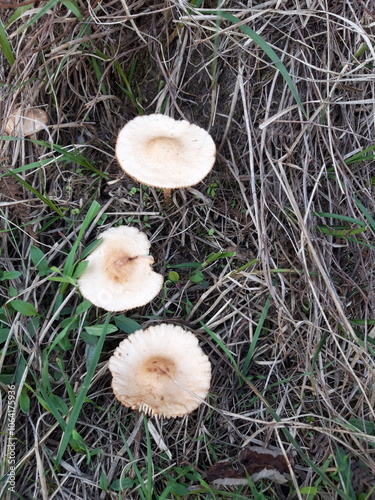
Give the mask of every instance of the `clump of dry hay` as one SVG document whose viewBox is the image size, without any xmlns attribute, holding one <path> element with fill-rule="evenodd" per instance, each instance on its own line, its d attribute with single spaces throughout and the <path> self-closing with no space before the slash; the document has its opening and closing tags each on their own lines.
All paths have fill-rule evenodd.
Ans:
<svg viewBox="0 0 375 500">
<path fill-rule="evenodd" d="M 209 404 L 185 419 L 157 423 L 153 432 L 160 435 L 172 459 L 152 440 L 155 496 L 160 495 L 176 464 L 190 464 L 202 473 L 216 460 L 233 456 L 247 443 L 282 448 L 292 459 L 292 480 L 287 487 L 268 486 L 270 498 L 302 498 L 297 488 L 314 486 L 319 476 L 282 431 L 286 428 L 312 463 L 320 469 L 328 459 L 328 477 L 337 488 L 341 484 L 333 475 L 338 447 L 351 459 L 355 492 L 367 492 L 375 471 L 374 446 L 374 318 L 374 229 L 366 214 L 374 214 L 374 160 L 351 162 L 345 160 L 373 145 L 375 92 L 373 72 L 375 57 L 371 1 L 351 2 L 292 1 L 242 2 L 221 1 L 221 5 L 262 36 L 278 53 L 296 85 L 307 114 L 302 113 L 281 76 L 262 51 L 237 27 L 211 14 L 217 3 L 205 0 L 200 11 L 183 0 L 155 3 L 106 1 L 78 2 L 82 21 L 59 2 L 28 29 L 21 29 L 44 5 L 35 6 L 7 26 L 7 35 L 17 63 L 10 68 L 2 53 L 0 67 L 2 118 L 17 104 L 45 108 L 53 125 L 41 136 L 46 143 L 1 140 L 1 173 L 43 160 L 39 168 L 21 169 L 18 174 L 34 189 L 45 194 L 68 215 L 79 213 L 76 223 L 56 216 L 45 203 L 12 177 L 1 177 L 2 243 L 1 264 L 6 271 L 19 270 L 23 275 L 11 282 L 20 299 L 36 304 L 41 317 L 33 332 L 29 319 L 17 313 L 2 324 L 11 331 L 1 357 L 3 373 L 12 374 L 16 365 L 24 370 L 17 398 L 25 382 L 34 388 L 43 371 L 43 352 L 61 331 L 61 320 L 53 316 L 57 285 L 39 276 L 29 259 L 30 244 L 39 245 L 51 264 L 61 268 L 90 202 L 97 198 L 107 216 L 101 224 L 106 228 L 127 217 L 147 232 L 152 242 L 158 272 L 168 273 L 167 265 L 204 261 L 211 252 L 234 251 L 236 256 L 216 261 L 203 269 L 206 285 L 189 281 L 190 270 L 179 269 L 180 283 L 167 285 L 165 298 L 134 312 L 133 317 L 146 326 L 156 320 L 182 321 L 196 331 L 213 364 L 213 382 Z M 122 473 L 134 479 L 133 459 L 142 472 L 147 466 L 143 420 L 114 402 L 105 362 L 124 334 L 120 332 L 109 336 L 88 396 L 91 402 L 83 406 L 76 428 L 90 448 L 103 450 L 88 464 L 85 456 L 68 449 L 58 472 L 52 467 L 63 432 L 52 415 L 29 390 L 31 405 L 27 416 L 17 407 L 17 493 L 24 498 L 118 498 L 115 492 L 101 490 L 100 477 L 104 474 L 109 485 Z M 165 211 L 160 193 L 153 189 L 132 190 L 133 181 L 121 177 L 113 152 L 117 130 L 128 120 L 140 113 L 161 112 L 191 121 L 209 130 L 220 149 L 216 166 L 204 183 L 173 195 L 173 205 Z M 74 391 L 78 390 L 86 370 L 85 343 L 78 335 L 82 322 L 70 334 L 71 348 L 58 354 Z M 322 232 L 318 226 L 339 223 L 316 213 L 331 213 L 365 222 L 366 230 L 358 234 L 336 236 Z M 51 148 L 48 143 L 79 151 L 97 168 L 108 174 L 109 182 Z M 49 358 L 52 393 L 70 407 L 66 383 L 60 376 L 54 357 Z M 254 349 L 246 375 L 255 392 L 238 376 L 232 362 L 242 371 L 251 345 Z M 71 289 L 63 305 L 73 311 L 82 299 Z M 339 498 L 329 484 L 320 483 L 321 498 Z M 6 456 L 7 418 L 2 418 L 1 456 Z M 124 499 L 140 498 L 137 487 L 124 490 Z M 86 319 L 91 324 L 102 321 L 99 313 L 91 310 Z M 2 8 L 3 23 L 8 23 L 14 11 Z M 269 306 L 261 332 L 256 330 L 269 299 Z M 4 301 L 9 301 L 7 285 L 0 288 Z M 96 234 L 92 227 L 84 243 L 89 244 Z M 269 408 L 279 416 L 276 423 Z"/>
</svg>

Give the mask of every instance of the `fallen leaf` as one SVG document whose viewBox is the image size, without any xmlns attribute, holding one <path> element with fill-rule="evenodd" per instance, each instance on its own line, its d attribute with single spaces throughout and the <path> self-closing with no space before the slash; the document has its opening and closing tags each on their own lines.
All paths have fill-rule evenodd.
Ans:
<svg viewBox="0 0 375 500">
<path fill-rule="evenodd" d="M 234 459 L 218 462 L 211 467 L 207 473 L 207 477 L 208 481 L 214 484 L 231 486 L 232 485 L 244 485 L 248 484 L 248 475 L 253 481 L 257 481 L 261 479 L 267 479 L 279 484 L 283 484 L 290 480 L 289 468 L 286 460 L 282 452 L 254 446 L 248 446 L 242 450 Z"/>
</svg>

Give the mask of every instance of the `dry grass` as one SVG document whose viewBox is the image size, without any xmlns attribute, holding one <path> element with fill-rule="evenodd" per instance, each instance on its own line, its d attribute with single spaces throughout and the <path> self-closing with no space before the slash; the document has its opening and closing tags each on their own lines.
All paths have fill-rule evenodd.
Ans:
<svg viewBox="0 0 375 500">
<path fill-rule="evenodd" d="M 287 485 L 257 484 L 260 498 L 366 498 L 375 477 L 374 278 L 374 160 L 370 151 L 367 159 L 350 163 L 349 157 L 374 145 L 375 67 L 375 20 L 371 0 L 344 1 L 298 0 L 255 2 L 221 1 L 222 6 L 263 37 L 278 53 L 297 87 L 307 115 L 301 112 L 285 82 L 264 53 L 240 28 L 211 14 L 217 2 L 204 0 L 201 11 L 183 0 L 160 2 L 106 0 L 76 3 L 81 19 L 68 10 L 69 2 L 57 2 L 35 22 L 23 29 L 47 3 L 37 2 L 11 23 L 11 16 L 22 11 L 1 7 L 0 14 L 15 61 L 11 68 L 0 52 L 1 114 L 4 120 L 16 104 L 46 109 L 52 124 L 33 141 L 0 140 L 1 174 L 15 168 L 23 184 L 9 174 L 1 177 L 1 268 L 21 273 L 1 282 L 1 357 L 2 413 L 1 456 L 7 454 L 7 390 L 16 381 L 16 496 L 1 486 L 4 498 L 47 499 L 160 498 L 165 488 L 177 481 L 191 488 L 190 498 L 224 498 L 225 492 L 198 482 L 212 462 L 234 456 L 248 443 L 282 449 L 289 458 L 292 479 Z M 143 417 L 120 406 L 113 398 L 106 361 L 125 333 L 118 331 L 108 336 L 75 427 L 89 451 L 81 453 L 69 446 L 58 469 L 54 466 L 63 432 L 44 396 L 49 394 L 62 419 L 71 411 L 73 391 L 77 395 L 87 370 L 87 344 L 80 335 L 85 326 L 104 322 L 101 310 L 74 313 L 82 300 L 75 288 L 51 281 L 30 261 L 30 245 L 38 246 L 50 265 L 62 269 L 93 199 L 102 207 L 79 246 L 78 257 L 99 231 L 123 221 L 139 227 L 150 236 L 157 272 L 179 271 L 180 281 L 166 283 L 164 296 L 127 315 L 145 327 L 156 321 L 178 321 L 195 331 L 214 368 L 209 403 L 184 419 L 144 423 Z M 163 112 L 178 119 L 185 118 L 209 130 L 219 148 L 217 164 L 205 181 L 191 189 L 173 192 L 173 204 L 166 208 L 160 191 L 140 186 L 121 174 L 113 155 L 116 132 L 128 120 L 141 113 Z M 203 268 L 204 282 L 191 282 L 192 268 L 172 267 L 189 262 L 204 262 L 212 252 L 235 252 L 234 256 L 215 260 Z M 40 315 L 25 316 L 8 304 L 13 297 L 33 304 Z M 76 319 L 66 337 L 50 352 L 48 348 L 75 314 Z M 253 497 L 247 486 L 231 492 L 229 498 Z M 123 475 L 127 487 L 118 493 L 109 486 Z M 186 498 L 177 487 L 163 498 Z M 326 213 L 357 219 L 358 223 L 317 214 Z M 10 466 L 2 461 L 3 476 Z"/>
</svg>

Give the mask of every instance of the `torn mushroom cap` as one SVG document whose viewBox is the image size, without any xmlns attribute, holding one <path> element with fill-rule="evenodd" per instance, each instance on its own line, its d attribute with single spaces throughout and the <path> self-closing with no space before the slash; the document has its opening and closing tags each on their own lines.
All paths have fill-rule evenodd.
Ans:
<svg viewBox="0 0 375 500">
<path fill-rule="evenodd" d="M 5 133 L 12 136 L 21 137 L 25 137 L 30 136 L 44 129 L 48 123 L 48 116 L 45 111 L 38 108 L 22 109 L 21 107 L 17 107 L 11 114 L 7 120 L 5 127 Z"/>
<path fill-rule="evenodd" d="M 141 306 L 151 301 L 161 290 L 163 283 L 163 277 L 152 270 L 153 259 L 149 254 L 150 244 L 146 235 L 134 227 L 120 226 L 105 231 L 97 237 L 103 240 L 87 258 L 88 266 L 78 280 L 78 285 L 83 297 L 98 307 L 111 311 L 122 311 Z"/>
<path fill-rule="evenodd" d="M 216 146 L 211 136 L 202 128 L 184 120 L 178 121 L 161 114 L 153 114 L 145 116 L 139 116 L 128 122 L 119 133 L 116 145 L 116 155 L 119 165 L 129 176 L 146 185 L 166 189 L 182 188 L 194 185 L 201 181 L 211 170 L 215 162 Z"/>
<path fill-rule="evenodd" d="M 194 334 L 178 326 L 166 324 L 160 324 L 148 328 L 144 331 L 138 330 L 120 343 L 109 361 L 109 368 L 113 376 L 112 387 L 116 398 L 125 406 L 156 416 L 161 415 L 167 418 L 180 417 L 195 410 L 207 395 L 210 388 L 211 366 L 207 356 L 202 351 Z"/>
</svg>

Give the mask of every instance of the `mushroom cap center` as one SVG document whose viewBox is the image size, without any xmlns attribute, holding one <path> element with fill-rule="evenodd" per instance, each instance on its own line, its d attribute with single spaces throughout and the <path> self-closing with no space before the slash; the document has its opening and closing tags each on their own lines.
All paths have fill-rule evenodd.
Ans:
<svg viewBox="0 0 375 500">
<path fill-rule="evenodd" d="M 127 253 L 122 250 L 114 251 L 112 250 L 108 256 L 106 260 L 106 272 L 110 280 L 118 282 L 122 282 L 126 280 L 132 272 L 135 262 L 136 257 L 130 257 Z"/>
<path fill-rule="evenodd" d="M 172 138 L 164 136 L 160 136 L 154 138 L 147 141 L 145 147 L 146 153 L 152 161 L 167 164 L 175 162 L 178 160 L 183 148 L 182 142 L 176 138 Z"/>
<path fill-rule="evenodd" d="M 150 357 L 140 365 L 140 375 L 146 379 L 153 381 L 158 380 L 162 381 L 162 380 L 166 381 L 172 380 L 175 378 L 177 371 L 177 366 L 173 360 L 164 356 L 156 355 Z"/>
</svg>

